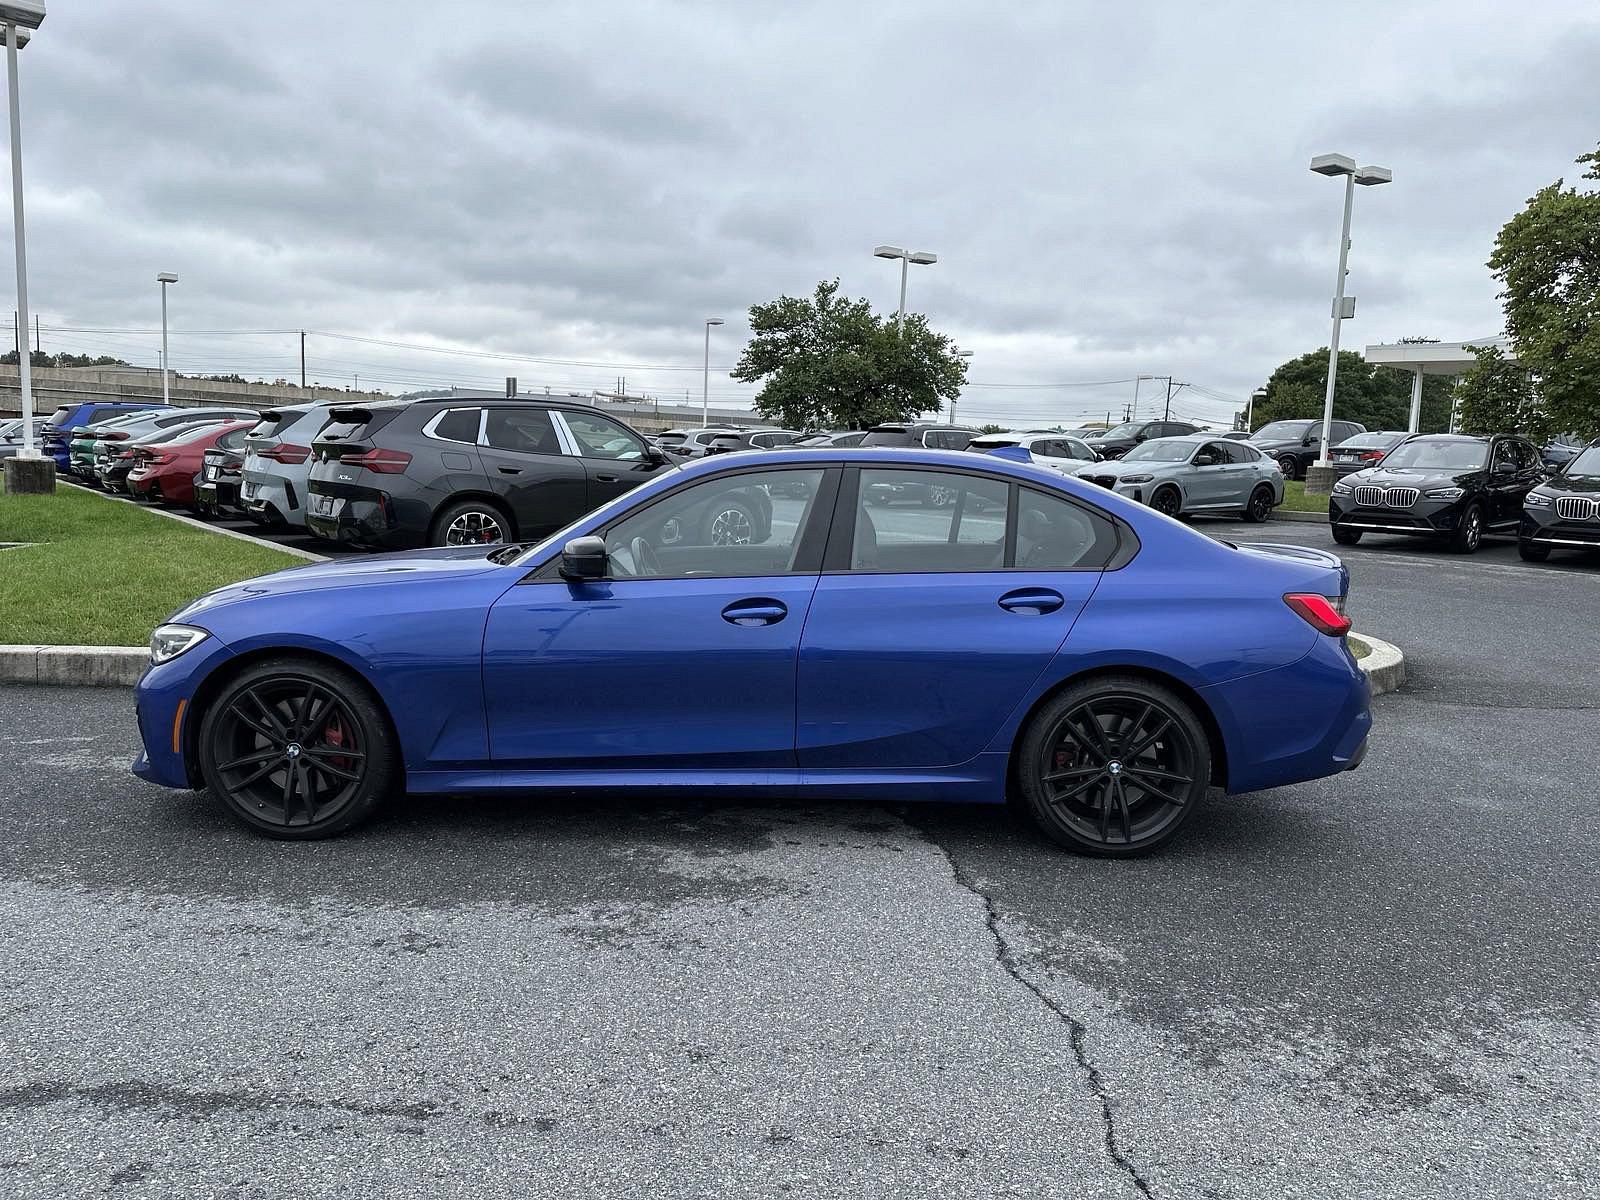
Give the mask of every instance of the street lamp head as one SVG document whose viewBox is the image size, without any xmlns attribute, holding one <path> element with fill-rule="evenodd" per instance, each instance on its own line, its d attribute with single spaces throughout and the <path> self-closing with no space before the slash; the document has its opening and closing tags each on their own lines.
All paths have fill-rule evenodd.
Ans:
<svg viewBox="0 0 1600 1200">
<path fill-rule="evenodd" d="M 925 265 L 933 264 L 937 262 L 937 255 L 929 252 L 914 252 L 908 256 L 911 263 Z"/>
<path fill-rule="evenodd" d="M 21 31 L 25 29 L 36 29 L 41 25 L 45 15 L 45 5 L 35 0 L 0 0 L 0 23 L 18 26 L 18 42 L 20 47 L 24 39 Z"/>
<path fill-rule="evenodd" d="M 1352 175 L 1357 172 L 1357 164 L 1352 158 L 1339 154 L 1324 154 L 1313 157 L 1310 164 L 1310 171 L 1329 176 Z"/>
<path fill-rule="evenodd" d="M 1378 166 L 1363 166 L 1355 173 L 1355 181 L 1358 185 L 1371 186 L 1385 184 L 1391 182 L 1393 177 L 1392 172 L 1389 168 Z"/>
<path fill-rule="evenodd" d="M 164 284 L 174 283 L 178 281 L 178 276 L 170 272 L 162 272 L 156 277 L 158 282 Z"/>
<path fill-rule="evenodd" d="M 907 252 L 899 247 L 888 245 L 880 245 L 875 247 L 873 252 L 874 256 L 887 259 L 898 259 L 907 257 Z"/>
<path fill-rule="evenodd" d="M 973 357 L 975 351 L 969 350 L 957 350 L 953 352 L 954 356 L 966 359 Z"/>
<path fill-rule="evenodd" d="M 718 318 L 708 318 L 705 322 L 707 326 L 719 326 L 725 323 L 724 319 Z"/>
</svg>

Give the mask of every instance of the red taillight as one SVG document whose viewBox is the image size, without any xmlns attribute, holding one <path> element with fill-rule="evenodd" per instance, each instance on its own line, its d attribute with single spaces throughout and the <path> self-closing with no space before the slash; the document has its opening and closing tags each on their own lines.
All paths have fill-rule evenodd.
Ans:
<svg viewBox="0 0 1600 1200">
<path fill-rule="evenodd" d="M 1300 616 L 1320 632 L 1333 636 L 1344 636 L 1352 626 L 1351 620 L 1340 611 L 1335 602 L 1324 596 L 1313 593 L 1291 593 L 1284 596 L 1285 603 Z"/>
<path fill-rule="evenodd" d="M 1381 450 L 1371 450 L 1362 453 L 1361 458 L 1368 461 L 1375 461 L 1384 457 L 1385 451 Z"/>
<path fill-rule="evenodd" d="M 136 457 L 140 452 L 133 449 L 127 449 L 113 456 L 123 459 L 128 459 Z"/>
<path fill-rule="evenodd" d="M 104 441 L 120 441 L 128 439 L 131 435 L 127 432 L 111 431 L 101 435 Z"/>
<path fill-rule="evenodd" d="M 305 462 L 311 452 L 310 447 L 286 442 L 281 442 L 273 446 L 257 452 L 259 457 L 286 465 L 297 465 Z"/>
<path fill-rule="evenodd" d="M 412 457 L 408 452 L 375 447 L 364 452 L 342 454 L 338 460 L 341 465 L 359 467 L 378 473 L 401 473 L 408 467 Z"/>
</svg>

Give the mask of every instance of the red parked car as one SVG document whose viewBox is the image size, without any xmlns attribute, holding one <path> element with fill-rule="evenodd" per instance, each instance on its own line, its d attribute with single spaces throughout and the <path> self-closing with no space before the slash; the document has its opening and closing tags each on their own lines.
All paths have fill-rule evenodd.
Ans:
<svg viewBox="0 0 1600 1200">
<path fill-rule="evenodd" d="M 133 464 L 125 483 L 136 498 L 171 504 L 195 505 L 194 478 L 201 470 L 205 452 L 210 449 L 232 450 L 242 446 L 245 432 L 256 423 L 253 419 L 208 425 L 179 440 L 135 448 Z"/>
</svg>

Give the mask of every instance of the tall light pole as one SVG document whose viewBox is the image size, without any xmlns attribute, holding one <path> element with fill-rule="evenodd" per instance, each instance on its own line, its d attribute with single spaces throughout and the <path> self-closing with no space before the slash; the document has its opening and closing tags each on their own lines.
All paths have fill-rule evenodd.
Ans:
<svg viewBox="0 0 1600 1200">
<path fill-rule="evenodd" d="M 971 350 L 961 350 L 957 349 L 952 351 L 955 357 L 965 360 L 970 360 L 975 353 Z M 950 409 L 950 423 L 954 426 L 956 417 L 956 409 L 957 401 L 953 396 Z"/>
<path fill-rule="evenodd" d="M 874 256 L 886 259 L 898 259 L 901 263 L 901 277 L 899 299 L 896 322 L 897 335 L 902 331 L 906 302 L 908 266 L 913 263 L 920 265 L 931 265 L 937 262 L 937 255 L 930 252 L 911 252 L 899 247 L 888 245 L 880 245 L 874 248 Z"/>
<path fill-rule="evenodd" d="M 24 460 L 34 460 L 40 457 L 34 442 L 33 425 L 34 411 L 31 382 L 31 355 L 20 339 L 20 331 L 28 325 L 26 251 L 20 134 L 18 52 L 30 39 L 30 31 L 38 28 L 45 17 L 45 5 L 22 0 L 0 3 L 0 21 L 4 21 L 8 72 L 9 128 L 13 200 L 17 299 L 19 387 L 21 402 L 23 444 L 19 457 Z M 7 470 L 7 490 L 28 491 L 52 491 L 54 486 L 53 464 L 42 469 L 29 462 Z"/>
<path fill-rule="evenodd" d="M 709 339 L 711 326 L 719 326 L 725 323 L 722 318 L 708 318 L 705 322 L 705 342 L 703 368 L 702 423 L 702 428 L 708 427 L 709 398 Z"/>
<path fill-rule="evenodd" d="M 1372 186 L 1392 182 L 1392 172 L 1387 168 L 1375 166 L 1358 167 L 1353 159 L 1340 154 L 1323 154 L 1313 158 L 1309 167 L 1313 172 L 1329 176 L 1344 176 L 1346 180 L 1335 294 L 1331 312 L 1332 326 L 1319 458 L 1307 471 L 1306 492 L 1314 494 L 1327 494 L 1331 489 L 1335 474 L 1329 455 L 1329 446 L 1341 328 L 1342 321 L 1354 315 L 1354 297 L 1346 301 L 1345 290 L 1354 190 L 1355 185 Z"/>
<path fill-rule="evenodd" d="M 161 286 L 162 345 L 161 355 L 162 369 L 163 403 L 170 404 L 169 383 L 168 330 L 167 286 L 178 281 L 178 276 L 170 272 L 161 272 L 156 279 Z"/>
</svg>

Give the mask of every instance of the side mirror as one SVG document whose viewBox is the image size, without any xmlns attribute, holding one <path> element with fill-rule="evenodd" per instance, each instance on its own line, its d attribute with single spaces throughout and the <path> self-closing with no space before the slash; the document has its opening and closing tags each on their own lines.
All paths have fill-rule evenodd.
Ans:
<svg viewBox="0 0 1600 1200">
<path fill-rule="evenodd" d="M 1493 468 L 1493 473 L 1497 475 L 1511 474 L 1515 474 L 1517 469 L 1514 463 L 1502 460 L 1496 463 Z"/>
<path fill-rule="evenodd" d="M 665 465 L 670 461 L 666 453 L 656 446 L 647 446 L 643 456 L 643 461 L 652 465 Z"/>
<path fill-rule="evenodd" d="M 1196 454 L 1191 464 L 1198 467 L 1217 465 L 1218 460 L 1214 455 L 1207 453 Z"/>
<path fill-rule="evenodd" d="M 1141 432 L 1135 435 L 1134 440 L 1137 443 L 1143 442 L 1148 436 Z"/>
<path fill-rule="evenodd" d="M 597 536 L 585 536 L 571 539 L 564 545 L 559 573 L 565 579 L 571 582 L 583 582 L 601 579 L 606 575 L 607 553 L 604 540 Z"/>
</svg>

